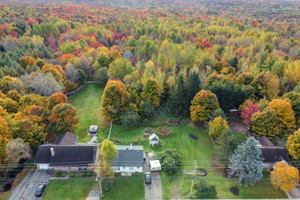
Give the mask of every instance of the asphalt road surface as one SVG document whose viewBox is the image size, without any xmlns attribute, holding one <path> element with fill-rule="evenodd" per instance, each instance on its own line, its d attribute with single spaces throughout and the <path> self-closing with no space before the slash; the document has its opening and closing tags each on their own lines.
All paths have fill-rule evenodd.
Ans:
<svg viewBox="0 0 300 200">
<path fill-rule="evenodd" d="M 22 200 L 33 200 L 42 199 L 40 198 L 35 196 L 35 192 L 39 184 L 43 182 L 48 183 L 50 177 L 50 173 L 49 175 L 46 170 L 38 170 L 32 179 L 28 187 L 23 196 Z"/>
</svg>

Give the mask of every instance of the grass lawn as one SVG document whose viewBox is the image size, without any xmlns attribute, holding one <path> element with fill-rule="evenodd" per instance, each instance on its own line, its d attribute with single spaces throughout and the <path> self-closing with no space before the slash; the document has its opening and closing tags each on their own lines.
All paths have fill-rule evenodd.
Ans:
<svg viewBox="0 0 300 200">
<path fill-rule="evenodd" d="M 68 180 L 50 180 L 47 186 L 44 194 L 43 197 L 44 200 L 85 200 L 92 187 L 93 187 L 95 183 L 94 179 L 89 178 L 85 178 L 81 177 L 83 178 L 71 178 Z"/>
<path fill-rule="evenodd" d="M 104 192 L 104 199 L 128 199 L 132 200 L 137 199 L 144 199 L 145 196 L 144 187 L 143 175 L 134 175 L 130 177 L 124 177 L 118 176 L 114 178 L 117 179 L 113 181 L 112 186 L 112 190 L 108 192 Z"/>
<path fill-rule="evenodd" d="M 197 127 L 187 119 L 179 125 L 170 127 L 174 133 L 172 136 L 161 139 L 162 147 L 150 147 L 147 137 L 143 144 L 141 141 L 143 130 L 149 126 L 143 126 L 127 129 L 119 125 L 113 125 L 111 139 L 118 145 L 128 145 L 134 141 L 134 139 L 138 139 L 138 145 L 144 145 L 144 152 L 160 152 L 168 148 L 177 150 L 180 156 L 181 167 L 176 175 L 169 175 L 162 173 L 163 199 L 176 198 L 189 198 L 189 194 L 192 175 L 183 174 L 181 170 L 192 170 L 194 166 L 194 161 L 196 161 L 199 168 L 207 169 L 208 175 L 203 178 L 209 183 L 216 185 L 219 198 L 286 198 L 286 194 L 274 189 L 270 183 L 269 178 L 265 176 L 263 180 L 253 186 L 244 187 L 239 185 L 233 180 L 225 177 L 216 171 L 216 166 L 213 166 L 214 161 L 212 161 L 213 151 L 213 145 L 205 129 Z M 109 127 L 100 126 L 99 122 L 100 120 L 99 114 L 100 100 L 103 90 L 100 85 L 90 84 L 78 93 L 70 98 L 69 100 L 78 110 L 80 117 L 80 126 L 75 132 L 79 137 L 79 141 L 83 142 L 88 140 L 87 132 L 90 124 L 99 124 L 99 132 L 98 137 L 100 141 L 108 136 Z M 114 190 L 117 192 L 111 192 L 107 194 L 106 199 L 113 199 L 135 198 L 134 195 L 131 198 L 128 192 L 123 193 L 121 188 L 134 188 L 134 194 L 138 194 L 141 188 L 136 182 L 130 183 L 129 179 L 125 177 L 120 177 L 120 180 L 114 181 Z M 239 187 L 239 196 L 234 196 L 229 190 L 232 186 Z M 155 121 L 160 122 L 167 119 L 161 119 L 159 115 Z M 189 134 L 197 136 L 197 140 L 192 139 Z M 137 184 L 137 186 L 133 186 L 132 184 Z M 155 129 L 157 127 L 151 127 Z"/>
<path fill-rule="evenodd" d="M 76 129 L 75 134 L 79 136 L 78 142 L 87 142 L 91 138 L 87 135 L 89 128 L 90 125 L 97 125 L 99 126 L 100 117 L 99 117 L 101 102 L 101 98 L 103 91 L 103 87 L 98 84 L 87 84 L 87 85 L 74 95 L 68 98 L 69 103 L 71 103 L 77 110 L 78 114 L 80 117 L 79 127 Z"/>
</svg>

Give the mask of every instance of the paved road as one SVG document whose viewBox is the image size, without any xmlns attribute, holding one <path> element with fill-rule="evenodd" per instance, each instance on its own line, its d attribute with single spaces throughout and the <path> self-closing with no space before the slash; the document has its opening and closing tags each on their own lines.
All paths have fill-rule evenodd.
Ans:
<svg viewBox="0 0 300 200">
<path fill-rule="evenodd" d="M 16 200 L 21 199 L 21 198 L 27 187 L 35 171 L 35 168 L 32 168 L 26 175 L 22 180 L 15 188 L 12 193 L 9 197 L 8 200 Z"/>
<path fill-rule="evenodd" d="M 49 175 L 46 170 L 38 170 L 32 179 L 29 185 L 28 186 L 27 190 L 26 190 L 22 199 L 23 200 L 33 200 L 42 199 L 35 196 L 35 192 L 39 183 L 43 182 L 48 183 L 50 177 L 50 173 Z"/>
<path fill-rule="evenodd" d="M 152 183 L 150 184 L 145 184 L 145 199 L 148 200 L 152 199 L 153 200 L 155 199 L 156 200 L 162 199 L 162 189 L 160 173 L 158 172 L 153 172 L 152 174 L 151 172 L 152 179 Z"/>
</svg>

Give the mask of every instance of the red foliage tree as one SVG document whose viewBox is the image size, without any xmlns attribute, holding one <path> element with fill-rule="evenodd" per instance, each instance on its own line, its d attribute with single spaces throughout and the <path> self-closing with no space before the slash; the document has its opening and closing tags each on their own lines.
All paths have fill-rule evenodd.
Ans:
<svg viewBox="0 0 300 200">
<path fill-rule="evenodd" d="M 258 104 L 255 104 L 251 101 L 249 101 L 244 105 L 243 110 L 241 116 L 243 118 L 243 122 L 246 124 L 249 124 L 251 120 L 252 115 L 257 112 L 259 111 L 260 107 Z"/>
</svg>

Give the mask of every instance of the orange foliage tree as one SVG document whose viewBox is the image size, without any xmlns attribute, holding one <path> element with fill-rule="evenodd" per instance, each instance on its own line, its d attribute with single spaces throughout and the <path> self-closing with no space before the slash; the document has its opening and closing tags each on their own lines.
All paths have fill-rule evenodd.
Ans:
<svg viewBox="0 0 300 200">
<path fill-rule="evenodd" d="M 0 116 L 0 164 L 5 162 L 6 154 L 6 149 L 5 151 L 6 145 L 7 143 L 12 140 L 12 138 L 10 130 L 8 126 L 8 124 L 4 118 Z M 0 167 L 1 169 L 1 164 Z"/>
<path fill-rule="evenodd" d="M 219 108 L 219 103 L 217 98 L 215 94 L 208 90 L 201 90 L 196 94 L 191 103 L 192 103 L 191 107 L 190 108 L 190 115 L 192 120 L 195 121 L 203 121 L 208 120 L 213 111 Z"/>
<path fill-rule="evenodd" d="M 283 191 L 289 191 L 293 190 L 298 183 L 299 181 L 299 173 L 298 169 L 292 166 L 286 164 L 282 162 L 278 162 L 276 163 L 276 167 L 271 173 L 271 178 L 270 176 L 271 182 L 275 188 L 280 190 Z"/>
<path fill-rule="evenodd" d="M 55 134 L 58 135 L 64 134 L 66 132 L 74 132 L 78 126 L 79 121 L 79 117 L 77 117 L 77 109 L 72 106 L 71 104 L 65 103 L 61 103 L 53 107 L 52 112 L 48 119 L 51 123 L 50 127 L 50 131 Z"/>
<path fill-rule="evenodd" d="M 66 78 L 66 74 L 65 73 L 62 69 L 61 66 L 57 65 L 55 65 L 47 64 L 43 66 L 42 71 L 44 72 L 48 72 L 52 74 L 55 78 L 56 80 L 61 81 L 63 82 Z"/>
<path fill-rule="evenodd" d="M 62 93 L 58 92 L 58 93 L 53 94 L 49 97 L 47 99 L 48 109 L 51 111 L 53 107 L 60 103 L 67 103 L 67 97 Z"/>
</svg>

